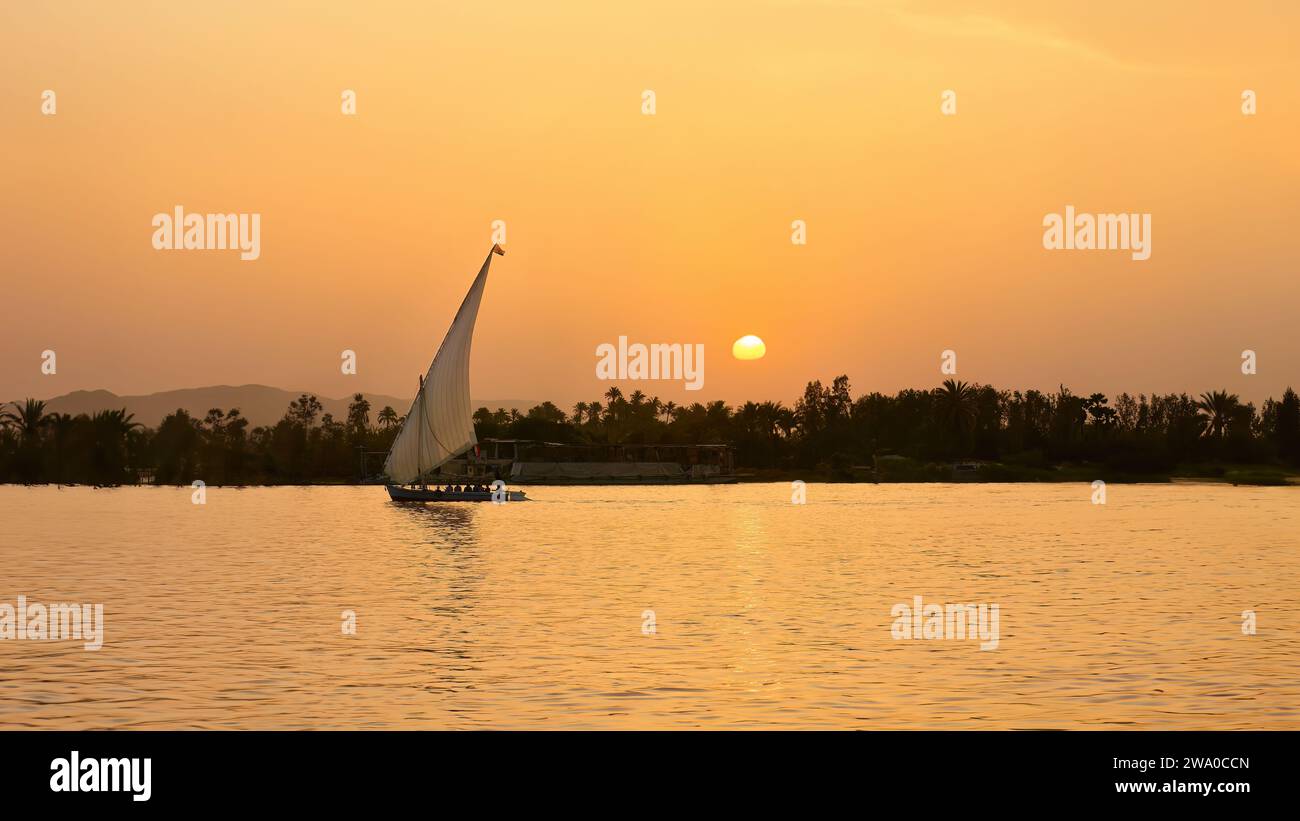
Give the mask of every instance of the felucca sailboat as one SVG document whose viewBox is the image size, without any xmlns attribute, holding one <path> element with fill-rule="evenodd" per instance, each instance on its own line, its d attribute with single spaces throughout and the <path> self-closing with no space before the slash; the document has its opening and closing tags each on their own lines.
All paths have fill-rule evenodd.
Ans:
<svg viewBox="0 0 1300 821">
<path fill-rule="evenodd" d="M 525 493 L 505 490 L 503 485 L 492 488 L 492 477 L 478 476 L 434 477 L 434 488 L 428 485 L 428 476 L 449 461 L 476 448 L 469 384 L 469 361 L 473 331 L 493 255 L 504 255 L 504 251 L 495 243 L 472 284 L 427 372 L 420 380 L 420 388 L 386 458 L 384 472 L 388 479 L 387 490 L 393 501 L 520 501 L 525 499 Z M 467 459 L 467 470 L 473 462 Z"/>
</svg>

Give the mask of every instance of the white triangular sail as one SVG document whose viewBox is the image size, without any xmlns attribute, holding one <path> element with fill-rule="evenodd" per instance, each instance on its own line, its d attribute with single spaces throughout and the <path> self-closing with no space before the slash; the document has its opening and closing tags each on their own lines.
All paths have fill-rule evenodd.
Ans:
<svg viewBox="0 0 1300 821">
<path fill-rule="evenodd" d="M 468 292 L 423 380 L 422 385 L 388 454 L 384 470 L 390 481 L 400 484 L 413 483 L 431 471 L 477 444 L 473 425 L 469 381 L 469 364 L 472 336 L 493 253 L 504 254 L 495 244 Z"/>
</svg>

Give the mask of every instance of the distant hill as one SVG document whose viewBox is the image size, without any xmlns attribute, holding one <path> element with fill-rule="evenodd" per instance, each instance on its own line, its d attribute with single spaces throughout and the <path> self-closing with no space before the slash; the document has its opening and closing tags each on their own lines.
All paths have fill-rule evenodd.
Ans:
<svg viewBox="0 0 1300 821">
<path fill-rule="evenodd" d="M 106 390 L 76 391 L 47 400 L 46 413 L 89 414 L 102 410 L 125 408 L 136 416 L 134 420 L 150 427 L 156 427 L 165 416 L 182 407 L 192 415 L 201 418 L 212 408 L 238 408 L 253 427 L 274 424 L 282 418 L 290 402 L 306 391 L 290 391 L 262 385 L 227 386 L 223 385 L 167 391 L 143 395 L 120 396 Z M 371 405 L 371 418 L 373 423 L 379 410 L 389 404 L 401 415 L 408 411 L 413 397 L 397 397 L 379 394 L 364 394 Z M 350 397 L 333 399 L 316 394 L 323 407 L 323 413 L 332 413 L 337 420 L 345 420 Z M 475 400 L 471 402 L 476 410 L 479 406 L 514 408 L 524 411 L 538 403 L 530 400 Z"/>
</svg>

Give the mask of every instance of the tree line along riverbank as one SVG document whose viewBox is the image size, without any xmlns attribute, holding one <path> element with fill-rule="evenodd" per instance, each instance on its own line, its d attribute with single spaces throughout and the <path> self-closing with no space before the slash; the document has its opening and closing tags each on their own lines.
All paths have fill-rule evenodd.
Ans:
<svg viewBox="0 0 1300 821">
<path fill-rule="evenodd" d="M 681 405 L 615 386 L 596 399 L 564 409 L 548 401 L 527 409 L 481 408 L 473 414 L 478 437 L 580 444 L 730 444 L 734 449 L 739 480 L 874 481 L 1161 481 L 1188 479 L 1254 484 L 1287 484 L 1300 474 L 1300 397 L 1291 389 L 1256 406 L 1223 389 L 1191 394 L 1076 394 L 1063 386 L 1054 392 L 1007 390 L 949 379 L 937 387 L 852 395 L 848 378 L 840 375 L 828 385 L 812 380 L 794 405 L 767 401 L 729 405 L 721 401 Z M 324 412 L 317 397 L 305 393 L 290 403 L 276 424 L 252 427 L 237 408 L 213 408 L 200 416 L 179 408 L 153 429 L 136 423 L 127 408 L 73 415 L 46 412 L 43 401 L 11 400 L 0 412 L 0 482 L 112 485 L 152 482 L 163 484 L 331 484 L 359 482 L 375 471 L 404 420 L 392 407 L 373 408 L 364 395 L 355 394 L 343 419 Z"/>
</svg>

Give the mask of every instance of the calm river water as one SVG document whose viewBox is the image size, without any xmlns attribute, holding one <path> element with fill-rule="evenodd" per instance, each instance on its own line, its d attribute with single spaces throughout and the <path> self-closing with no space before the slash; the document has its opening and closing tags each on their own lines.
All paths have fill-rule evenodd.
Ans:
<svg viewBox="0 0 1300 821">
<path fill-rule="evenodd" d="M 1300 489 L 1175 485 L 1109 486 L 1107 505 L 1093 505 L 1088 485 L 808 485 L 806 505 L 792 505 L 789 483 L 720 487 L 530 488 L 534 502 L 395 506 L 380 487 L 208 489 L 206 505 L 192 505 L 190 488 L 0 488 L 0 604 L 74 602 L 104 605 L 103 649 L 88 652 L 81 641 L 0 640 L 0 728 L 1300 728 Z M 999 605 L 997 649 L 981 650 L 979 639 L 894 639 L 892 607 L 926 602 Z M 1255 612 L 1256 634 L 1242 634 L 1246 610 Z M 344 633 L 345 611 L 355 612 L 355 634 Z"/>
</svg>

